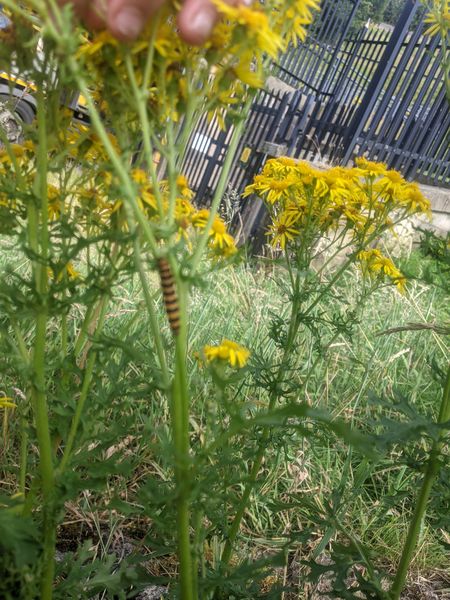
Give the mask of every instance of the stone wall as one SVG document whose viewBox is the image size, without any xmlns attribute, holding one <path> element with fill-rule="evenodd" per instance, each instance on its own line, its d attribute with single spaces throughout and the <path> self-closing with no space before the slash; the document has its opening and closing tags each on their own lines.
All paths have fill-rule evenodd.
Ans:
<svg viewBox="0 0 450 600">
<path fill-rule="evenodd" d="M 430 200 L 433 213 L 433 219 L 430 227 L 438 234 L 443 235 L 450 232 L 450 189 L 429 186 L 427 185 L 420 185 L 421 189 L 424 195 Z"/>
</svg>

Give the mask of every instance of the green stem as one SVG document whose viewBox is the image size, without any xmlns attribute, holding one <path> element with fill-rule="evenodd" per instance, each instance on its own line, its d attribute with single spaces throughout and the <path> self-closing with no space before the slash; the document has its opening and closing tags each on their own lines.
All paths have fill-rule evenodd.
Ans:
<svg viewBox="0 0 450 600">
<path fill-rule="evenodd" d="M 26 407 L 22 409 L 20 420 L 20 452 L 19 475 L 18 488 L 21 495 L 25 498 L 26 486 L 26 480 L 28 456 L 28 442 L 29 438 L 27 426 L 28 424 L 23 411 L 27 410 L 31 403 L 31 387 L 29 386 L 27 390 L 26 399 Z M 15 335 L 17 339 L 19 352 L 22 359 L 28 369 L 30 366 L 30 358 L 26 344 L 21 331 L 15 320 L 11 321 Z"/>
<path fill-rule="evenodd" d="M 96 352 L 91 352 L 88 358 L 86 366 L 82 385 L 74 416 L 72 420 L 62 459 L 58 468 L 58 475 L 60 476 L 64 471 L 71 456 L 74 443 L 85 404 L 92 379 L 94 367 L 96 362 L 97 354 Z"/>
<path fill-rule="evenodd" d="M 270 434 L 270 427 L 265 426 L 262 431 L 261 439 L 258 445 L 255 460 L 235 516 L 232 522 L 227 538 L 222 555 L 222 563 L 227 565 L 230 561 L 234 543 L 238 533 L 240 525 L 248 505 L 251 492 L 255 484 L 266 450 L 267 444 Z M 294 277 L 289 256 L 287 256 L 287 265 L 293 291 L 293 299 L 289 327 L 286 344 L 277 374 L 276 381 L 278 382 L 286 367 L 286 361 L 293 347 L 300 325 L 298 317 L 300 288 L 300 268 L 298 268 Z M 269 400 L 268 413 L 275 407 L 277 399 L 276 391 Z M 331 285 L 326 288 L 327 291 L 331 286 L 345 270 L 348 266 L 348 262 L 344 267 L 339 270 L 337 277 L 333 278 Z M 308 309 L 308 313 L 317 302 L 313 303 Z"/>
<path fill-rule="evenodd" d="M 19 352 L 24 364 L 28 367 L 30 363 L 30 358 L 28 350 L 22 333 L 16 321 L 12 319 L 11 323 L 17 340 Z"/>
<path fill-rule="evenodd" d="M 252 97 L 250 95 L 243 108 L 242 115 L 242 119 L 235 128 L 233 132 L 232 137 L 223 166 L 210 208 L 209 216 L 203 232 L 198 242 L 193 256 L 191 262 L 191 276 L 194 276 L 203 257 L 204 252 L 207 245 L 211 229 L 215 218 L 227 184 L 230 170 L 234 162 L 236 152 L 241 139 L 241 135 L 245 125 L 248 112 L 251 105 Z"/>
<path fill-rule="evenodd" d="M 97 314 L 98 307 L 102 304 L 104 296 L 102 296 L 97 304 L 90 304 L 87 308 L 84 319 L 75 342 L 74 349 L 74 356 L 77 357 L 81 354 L 82 351 L 89 334 L 89 328 L 92 322 L 93 316 Z"/>
<path fill-rule="evenodd" d="M 5 0 L 1 3 L 11 10 L 13 14 L 19 15 L 21 17 L 26 21 L 30 22 L 33 25 L 35 25 L 37 20 L 35 15 L 33 15 L 31 11 L 27 10 L 19 5 L 16 0 Z M 36 3 L 30 1 L 30 5 L 31 3 L 36 9 Z"/>
<path fill-rule="evenodd" d="M 67 314 L 65 311 L 61 317 L 61 358 L 63 362 L 67 356 L 68 340 L 68 333 Z"/>
<path fill-rule="evenodd" d="M 246 485 L 230 528 L 228 532 L 223 552 L 222 551 L 221 561 L 224 565 L 228 565 L 232 554 L 234 543 L 238 534 L 243 517 L 247 509 L 250 496 L 255 484 L 263 460 L 270 431 L 270 427 L 264 427 L 258 447 L 257 453 Z M 275 398 L 272 398 L 269 404 L 269 411 L 273 409 L 275 402 Z"/>
<path fill-rule="evenodd" d="M 354 261 L 354 257 L 357 256 L 355 252 L 350 255 L 350 258 L 346 261 L 342 265 L 316 298 L 308 307 L 303 316 L 310 314 L 313 309 L 319 304 L 322 299 L 335 284 L 343 274 L 349 267 Z"/>
<path fill-rule="evenodd" d="M 155 194 L 159 215 L 161 219 L 164 217 L 164 208 L 163 201 L 155 167 L 153 160 L 153 150 L 151 138 L 150 122 L 148 116 L 147 107 L 148 91 L 139 89 L 132 63 L 130 52 L 125 55 L 125 64 L 135 100 L 140 122 L 142 129 L 143 141 L 145 160 L 152 180 L 153 192 Z"/>
<path fill-rule="evenodd" d="M 161 370 L 164 388 L 167 392 L 170 387 L 170 375 L 167 365 L 165 353 L 163 345 L 160 326 L 159 326 L 153 301 L 149 289 L 146 274 L 142 262 L 140 245 L 137 237 L 134 244 L 134 257 L 135 265 L 139 275 L 144 297 L 146 307 L 150 322 L 153 337 L 155 344 Z"/>
<path fill-rule="evenodd" d="M 175 360 L 175 372 L 172 391 L 171 414 L 173 439 L 175 454 L 175 476 L 177 492 L 177 521 L 179 566 L 180 600 L 195 600 L 190 535 L 190 509 L 189 502 L 191 483 L 191 473 L 189 463 L 189 395 L 186 365 L 187 339 L 187 293 L 184 282 L 178 282 L 181 322 L 180 330 L 176 337 Z"/>
<path fill-rule="evenodd" d="M 269 426 L 264 426 L 262 430 L 260 441 L 257 447 L 256 456 L 235 515 L 229 530 L 221 558 L 222 564 L 228 565 L 232 554 L 234 543 L 238 534 L 243 517 L 247 509 L 251 493 L 254 487 L 264 458 L 271 429 Z M 287 359 L 293 346 L 299 327 L 299 323 L 296 317 L 298 308 L 298 294 L 295 294 L 291 310 L 291 316 L 286 346 L 284 350 L 283 355 L 277 374 L 276 381 L 278 382 L 285 368 Z M 269 401 L 268 410 L 269 414 L 275 407 L 277 400 L 276 392 L 274 392 Z M 299 282 L 300 275 L 297 270 L 294 286 L 297 289 Z M 288 260 L 288 267 L 290 271 L 290 263 Z"/>
<path fill-rule="evenodd" d="M 149 41 L 147 54 L 146 61 L 143 73 L 142 88 L 143 93 L 145 93 L 148 99 L 149 90 L 153 69 L 153 63 L 156 37 L 160 22 L 161 15 L 161 11 L 158 10 L 152 17 L 151 22 L 151 31 Z"/>
<path fill-rule="evenodd" d="M 125 206 L 130 209 L 135 219 L 142 229 L 144 235 L 154 255 L 158 255 L 158 244 L 154 235 L 151 227 L 145 215 L 140 209 L 136 197 L 136 189 L 129 175 L 128 170 L 121 160 L 110 139 L 96 107 L 84 78 L 80 75 L 77 62 L 72 57 L 68 61 L 69 66 L 77 82 L 81 93 L 85 97 L 93 127 L 101 140 L 115 170 L 123 186 L 126 200 Z"/>
<path fill-rule="evenodd" d="M 75 440 L 92 380 L 95 365 L 97 357 L 97 352 L 91 351 L 88 357 L 85 369 L 83 381 L 74 415 L 71 424 L 63 456 L 58 469 L 58 476 L 63 473 L 71 456 Z M 108 298 L 104 295 L 102 302 L 99 319 L 97 325 L 95 335 L 99 334 L 103 327 L 108 305 Z"/>
<path fill-rule="evenodd" d="M 175 212 L 177 193 L 177 183 L 176 156 L 175 145 L 174 124 L 171 118 L 168 124 L 166 133 L 168 141 L 167 163 L 169 194 L 168 217 L 168 222 L 169 226 L 173 226 L 175 219 Z"/>
<path fill-rule="evenodd" d="M 28 461 L 28 439 L 29 439 L 27 427 L 27 420 L 23 417 L 21 417 L 20 422 L 21 437 L 20 448 L 20 455 L 19 478 L 19 487 L 18 485 L 19 492 L 23 498 L 25 498 L 26 486 L 27 463 Z"/>
<path fill-rule="evenodd" d="M 39 305 L 36 311 L 36 322 L 34 348 L 32 359 L 33 382 L 31 388 L 40 458 L 40 470 L 43 499 L 43 552 L 41 582 L 41 600 L 50 600 L 52 596 L 54 569 L 54 554 L 56 534 L 54 510 L 54 472 L 46 389 L 45 369 L 46 365 L 46 334 L 48 314 L 47 303 L 48 299 L 47 262 L 49 250 L 47 181 L 47 168 L 46 101 L 42 90 L 38 89 L 37 93 L 38 105 L 37 115 L 38 133 L 37 175 L 35 185 L 36 196 L 40 201 L 40 227 L 36 227 L 39 221 L 35 209 L 28 212 L 30 219 L 28 231 L 31 235 L 30 245 L 36 254 L 40 251 L 40 262 L 34 264 L 35 285 L 39 296 Z M 39 231 L 39 241 L 34 235 Z M 37 229 L 31 232 L 31 226 Z"/>
<path fill-rule="evenodd" d="M 371 560 L 364 547 L 357 537 L 355 536 L 345 528 L 337 516 L 334 517 L 337 528 L 350 540 L 357 550 L 360 556 L 366 567 L 369 576 L 371 581 L 375 583 L 381 591 L 381 583 L 376 573 Z"/>
<path fill-rule="evenodd" d="M 200 600 L 201 597 L 199 593 L 198 578 L 198 574 L 200 570 L 200 560 L 203 554 L 202 549 L 203 540 L 202 533 L 202 523 L 204 514 L 202 509 L 197 509 L 192 519 L 193 525 L 193 533 L 194 537 L 192 545 L 193 547 L 193 564 L 192 568 L 193 586 L 194 598 Z"/>
<path fill-rule="evenodd" d="M 199 104 L 192 84 L 188 78 L 190 90 L 187 99 L 186 111 L 183 120 L 181 133 L 177 141 L 178 151 L 178 155 L 176 163 L 176 167 L 178 171 L 181 170 L 186 154 L 188 147 L 187 143 L 197 121 L 199 117 L 199 113 L 196 114 Z"/>
<path fill-rule="evenodd" d="M 353 242 L 351 241 L 343 245 L 340 245 L 324 262 L 324 264 L 316 271 L 316 275 L 318 278 L 321 274 L 327 267 L 336 257 L 340 253 L 347 248 L 351 247 Z M 324 253 L 325 252 L 334 245 L 340 240 L 342 241 L 348 229 L 343 230 L 343 234 L 333 240 L 331 244 L 326 248 L 324 249 Z"/>
<path fill-rule="evenodd" d="M 443 443 L 444 431 L 442 430 L 439 435 L 438 439 L 433 443 L 430 454 L 427 467 L 408 532 L 395 578 L 390 591 L 390 596 L 391 600 L 398 600 L 405 584 L 409 566 L 418 540 L 426 509 L 433 484 L 439 471 L 440 465 L 439 458 Z M 449 365 L 446 378 L 438 420 L 439 425 L 450 421 L 450 365 Z"/>
</svg>

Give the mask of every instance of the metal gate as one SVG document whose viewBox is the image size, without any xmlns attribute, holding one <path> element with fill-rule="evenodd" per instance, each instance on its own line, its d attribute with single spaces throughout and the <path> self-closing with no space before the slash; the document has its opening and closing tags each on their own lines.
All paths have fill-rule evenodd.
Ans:
<svg viewBox="0 0 450 600">
<path fill-rule="evenodd" d="M 386 46 L 384 53 L 367 89 L 360 106 L 349 125 L 342 142 L 342 149 L 339 157 L 344 164 L 354 156 L 365 155 L 374 160 L 387 162 L 389 166 L 398 170 L 406 177 L 435 185 L 450 185 L 450 112 L 444 79 L 442 50 L 438 36 L 431 38 L 425 34 L 427 25 L 422 18 L 418 25 L 410 27 L 416 11 L 421 10 L 418 2 L 408 1 L 404 11 Z"/>
<path fill-rule="evenodd" d="M 405 177 L 434 185 L 450 186 L 450 112 L 446 101 L 442 62 L 442 50 L 439 39 L 425 36 L 424 9 L 419 0 L 407 0 L 404 9 L 392 31 L 366 28 L 349 36 L 348 31 L 358 6 L 359 0 L 326 0 L 321 16 L 312 26 L 307 41 L 298 48 L 287 53 L 279 65 L 273 65 L 273 71 L 284 84 L 296 84 L 291 92 L 272 92 L 261 90 L 255 98 L 235 158 L 229 181 L 229 187 L 240 194 L 260 169 L 267 158 L 281 153 L 298 158 L 335 164 L 348 164 L 356 156 L 365 155 L 372 159 L 387 162 L 389 167 L 398 169 Z M 205 116 L 191 136 L 190 148 L 185 161 L 185 171 L 200 204 L 208 204 L 216 187 L 232 133 L 222 132 L 214 121 L 208 122 Z M 347 6 L 346 18 L 337 18 L 341 6 Z"/>
</svg>

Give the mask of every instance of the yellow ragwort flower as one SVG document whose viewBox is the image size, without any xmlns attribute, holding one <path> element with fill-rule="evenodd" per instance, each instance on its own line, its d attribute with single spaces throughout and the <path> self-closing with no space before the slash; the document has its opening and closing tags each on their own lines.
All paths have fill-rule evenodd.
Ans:
<svg viewBox="0 0 450 600">
<path fill-rule="evenodd" d="M 291 177 L 282 177 L 279 179 L 269 175 L 263 174 L 254 176 L 254 183 L 246 187 L 243 196 L 244 197 L 254 193 L 260 196 L 265 196 L 265 198 L 269 203 L 273 204 L 289 194 L 289 188 L 297 182 Z"/>
<path fill-rule="evenodd" d="M 200 209 L 193 214 L 191 218 L 191 223 L 192 221 L 193 226 L 199 229 L 204 229 L 208 220 L 210 212 L 208 209 Z"/>
<path fill-rule="evenodd" d="M 370 161 L 363 157 L 355 158 L 355 162 L 358 168 L 362 170 L 362 175 L 370 178 L 374 178 L 385 174 L 387 170 L 387 166 L 385 163 Z"/>
<path fill-rule="evenodd" d="M 213 0 L 213 2 L 221 14 L 245 28 L 249 41 L 255 42 L 258 49 L 266 53 L 273 58 L 276 58 L 283 45 L 281 38 L 273 30 L 270 25 L 268 17 L 264 12 L 253 7 L 248 7 L 243 4 L 232 6 L 221 0 Z M 255 45 L 252 42 L 251 46 Z"/>
<path fill-rule="evenodd" d="M 0 408 L 16 408 L 16 404 L 13 402 L 11 398 L 7 397 L 0 397 Z"/>
<path fill-rule="evenodd" d="M 232 247 L 235 245 L 233 237 L 227 233 L 226 226 L 223 220 L 216 216 L 212 225 L 211 230 L 209 234 L 212 239 L 214 244 L 222 249 L 226 247 Z"/>
<path fill-rule="evenodd" d="M 370 249 L 368 250 L 359 252 L 357 256 L 358 260 L 360 261 L 364 272 L 378 276 L 386 276 L 393 282 L 401 293 L 404 293 L 406 286 L 406 279 L 399 269 L 397 269 L 391 259 L 383 255 L 379 249 Z"/>
<path fill-rule="evenodd" d="M 274 247 L 278 245 L 284 250 L 287 242 L 291 241 L 301 232 L 293 227 L 298 217 L 295 213 L 289 212 L 282 212 L 273 222 L 269 228 L 267 234 L 273 236 L 271 243 Z"/>
<path fill-rule="evenodd" d="M 423 21 L 431 26 L 425 31 L 425 35 L 433 36 L 439 34 L 445 38 L 445 37 L 450 29 L 450 0 L 433 0 L 431 8 Z"/>
<path fill-rule="evenodd" d="M 208 345 L 204 347 L 203 352 L 207 363 L 217 361 L 227 362 L 232 368 L 243 368 L 246 364 L 250 355 L 250 351 L 244 347 L 230 340 L 224 339 L 219 345 L 213 346 Z"/>
<path fill-rule="evenodd" d="M 429 200 L 424 196 L 419 187 L 418 184 L 413 182 L 414 183 L 408 183 L 404 188 L 400 200 L 401 203 L 406 205 L 409 213 L 412 214 L 422 212 L 431 220 L 432 216 L 431 205 Z"/>
<path fill-rule="evenodd" d="M 398 171 L 394 170 L 387 170 L 380 179 L 376 182 L 376 190 L 387 196 L 390 199 L 392 199 L 400 196 L 406 183 L 406 182 L 402 176 Z"/>
</svg>

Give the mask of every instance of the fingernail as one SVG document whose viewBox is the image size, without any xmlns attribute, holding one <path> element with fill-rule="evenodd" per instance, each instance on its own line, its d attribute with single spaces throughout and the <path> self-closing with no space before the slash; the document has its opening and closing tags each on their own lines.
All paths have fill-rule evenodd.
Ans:
<svg viewBox="0 0 450 600">
<path fill-rule="evenodd" d="M 216 12 L 208 9 L 209 8 L 201 8 L 193 17 L 190 23 L 190 30 L 192 34 L 199 38 L 206 40 L 211 34 L 215 24 L 216 20 Z"/>
<path fill-rule="evenodd" d="M 143 16 L 140 11 L 133 7 L 127 7 L 123 8 L 115 17 L 113 25 L 115 33 L 127 40 L 133 40 L 139 36 L 144 26 L 144 21 Z"/>
<path fill-rule="evenodd" d="M 253 2 L 253 0 L 241 0 L 244 5 L 248 7 L 251 7 Z"/>
</svg>

